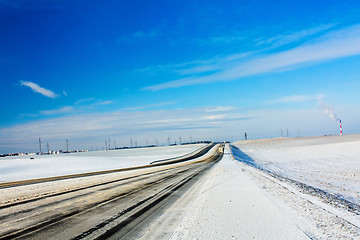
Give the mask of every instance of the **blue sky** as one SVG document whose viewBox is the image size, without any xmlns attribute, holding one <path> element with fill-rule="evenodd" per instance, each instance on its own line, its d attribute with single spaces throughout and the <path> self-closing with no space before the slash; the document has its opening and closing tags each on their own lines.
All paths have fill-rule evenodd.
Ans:
<svg viewBox="0 0 360 240">
<path fill-rule="evenodd" d="M 166 143 L 169 136 L 172 141 L 186 141 L 190 139 L 233 140 L 242 139 L 245 132 L 252 138 L 278 137 L 288 129 L 290 137 L 335 134 L 339 132 L 337 119 L 342 119 L 345 134 L 360 133 L 360 107 L 360 3 L 356 1 L 260 1 L 144 1 L 52 0 L 0 0 L 0 73 L 1 85 L 0 152 L 36 151 L 38 136 L 53 149 L 64 149 L 66 138 L 73 149 L 103 148 L 105 138 L 116 140 L 118 146 L 128 146 L 131 138 L 140 145 L 153 142 Z"/>
</svg>

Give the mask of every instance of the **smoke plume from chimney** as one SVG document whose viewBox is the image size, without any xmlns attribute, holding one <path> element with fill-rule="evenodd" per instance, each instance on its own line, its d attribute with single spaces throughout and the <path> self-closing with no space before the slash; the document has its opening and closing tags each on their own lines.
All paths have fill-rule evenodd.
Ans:
<svg viewBox="0 0 360 240">
<path fill-rule="evenodd" d="M 327 115 L 332 119 L 335 121 L 341 121 L 337 116 L 335 112 L 334 111 L 334 107 L 332 105 L 324 103 L 321 98 L 320 100 L 319 98 L 319 108 Z"/>
</svg>

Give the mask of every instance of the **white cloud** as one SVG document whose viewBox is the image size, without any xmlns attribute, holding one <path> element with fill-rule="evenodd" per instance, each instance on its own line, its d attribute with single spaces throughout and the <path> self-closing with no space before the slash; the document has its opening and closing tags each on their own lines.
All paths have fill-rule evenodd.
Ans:
<svg viewBox="0 0 360 240">
<path fill-rule="evenodd" d="M 208 115 L 203 117 L 204 120 L 220 120 L 225 118 L 227 116 L 224 114 L 220 114 L 216 115 Z"/>
<path fill-rule="evenodd" d="M 44 110 L 39 112 L 40 114 L 45 115 L 49 115 L 62 114 L 67 113 L 74 112 L 74 107 L 70 106 L 65 106 L 57 109 L 49 110 Z"/>
<path fill-rule="evenodd" d="M 216 107 L 209 107 L 205 108 L 205 111 L 208 112 L 225 112 L 234 110 L 235 108 L 231 106 L 218 106 Z"/>
<path fill-rule="evenodd" d="M 73 143 L 74 141 L 87 143 L 95 140 L 103 144 L 104 137 L 117 137 L 120 143 L 121 139 L 125 141 L 132 137 L 144 138 L 156 136 L 164 140 L 169 136 L 173 138 L 195 136 L 205 136 L 216 135 L 213 131 L 220 132 L 221 128 L 233 122 L 242 122 L 250 120 L 254 117 L 250 114 L 242 114 L 235 112 L 229 112 L 221 114 L 209 114 L 205 108 L 192 108 L 168 110 L 136 111 L 132 112 L 124 111 L 117 111 L 97 113 L 82 113 L 76 112 L 70 116 L 64 116 L 32 121 L 24 124 L 20 124 L 10 127 L 0 128 L 0 151 L 4 144 L 9 144 L 15 146 L 24 146 L 33 144 L 32 138 L 40 137 L 46 141 L 64 143 L 65 139 L 70 139 Z M 61 108 L 56 111 L 49 111 L 44 113 L 50 114 L 54 114 L 62 112 L 71 111 L 71 107 Z M 1 141 L 1 138 L 6 139 L 6 143 Z"/>
<path fill-rule="evenodd" d="M 168 105 L 174 104 L 174 102 L 162 102 L 153 104 L 139 106 L 133 107 L 127 107 L 120 110 L 127 111 L 133 111 L 145 109 L 156 107 Z"/>
<path fill-rule="evenodd" d="M 100 101 L 95 104 L 97 105 L 108 105 L 113 103 L 113 101 L 111 100 L 106 100 L 104 101 Z"/>
<path fill-rule="evenodd" d="M 39 115 L 55 115 L 60 114 L 65 115 L 71 113 L 87 112 L 90 109 L 98 108 L 102 106 L 111 104 L 115 101 L 109 100 L 104 100 L 106 101 L 101 100 L 97 100 L 94 98 L 89 98 L 87 99 L 81 99 L 75 102 L 74 106 L 64 106 L 53 109 L 39 111 L 38 114 L 23 114 L 20 116 L 25 117 L 34 117 Z"/>
<path fill-rule="evenodd" d="M 32 89 L 34 92 L 39 93 L 47 97 L 52 98 L 56 98 L 57 96 L 57 94 L 56 94 L 52 91 L 39 86 L 38 84 L 28 81 L 20 81 L 21 83 L 21 85 L 26 86 Z"/>
<path fill-rule="evenodd" d="M 318 99 L 324 96 L 322 95 L 313 96 L 311 95 L 294 95 L 290 96 L 286 96 L 279 99 L 267 101 L 267 103 L 294 103 L 294 102 L 298 103 L 303 102 L 316 101 L 320 100 Z"/>
<path fill-rule="evenodd" d="M 278 35 L 274 37 L 270 38 L 264 40 L 264 39 L 257 41 L 257 44 L 260 45 L 267 44 L 271 44 L 273 48 L 274 47 L 278 47 L 290 43 L 315 35 L 325 31 L 335 26 L 335 24 L 325 24 L 327 25 L 322 25 L 307 29 L 302 30 L 300 31 L 287 33 Z"/>
<path fill-rule="evenodd" d="M 341 30 L 333 31 L 323 36 L 292 49 L 267 55 L 246 61 L 235 61 L 230 64 L 223 66 L 220 62 L 221 69 L 214 73 L 206 74 L 208 75 L 186 77 L 163 83 L 146 87 L 142 89 L 145 90 L 155 91 L 159 90 L 214 82 L 236 80 L 248 76 L 267 73 L 277 71 L 287 71 L 291 69 L 298 68 L 307 65 L 360 54 L 360 25 L 355 25 Z"/>
<path fill-rule="evenodd" d="M 281 128 L 288 129 L 291 137 L 296 136 L 299 128 L 302 136 L 330 134 L 338 134 L 338 125 L 315 107 L 311 108 L 291 110 L 287 109 L 256 109 L 244 111 L 236 108 L 232 111 L 219 114 L 209 114 L 206 107 L 169 110 L 143 111 L 128 112 L 122 111 L 82 114 L 77 113 L 72 115 L 33 121 L 26 123 L 0 128 L 0 152 L 7 148 L 17 149 L 21 151 L 25 149 L 32 149 L 36 151 L 38 147 L 36 143 L 38 137 L 49 142 L 54 148 L 64 149 L 65 139 L 69 139 L 74 148 L 78 145 L 78 149 L 104 144 L 104 139 L 110 137 L 120 145 L 129 145 L 129 139 L 137 140 L 140 145 L 145 143 L 145 139 L 158 139 L 160 143 L 166 143 L 167 136 L 174 140 L 181 136 L 183 140 L 192 137 L 199 140 L 228 140 L 232 135 L 235 140 L 243 138 L 244 132 L 248 133 L 249 138 L 279 137 Z M 360 131 L 358 123 L 360 119 L 359 105 L 352 106 L 337 106 L 338 113 L 342 116 L 346 133 Z"/>
</svg>

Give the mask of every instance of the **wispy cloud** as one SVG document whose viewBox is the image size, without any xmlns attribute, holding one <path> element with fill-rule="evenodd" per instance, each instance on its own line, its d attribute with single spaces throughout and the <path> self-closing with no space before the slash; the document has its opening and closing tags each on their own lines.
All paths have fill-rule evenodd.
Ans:
<svg viewBox="0 0 360 240">
<path fill-rule="evenodd" d="M 72 106 L 65 106 L 57 109 L 49 110 L 44 110 L 39 112 L 40 114 L 45 115 L 49 115 L 62 114 L 67 113 L 74 112 L 75 108 Z"/>
<path fill-rule="evenodd" d="M 85 98 L 83 99 L 78 100 L 74 103 L 77 105 L 80 104 L 92 102 L 97 100 L 94 98 Z"/>
<path fill-rule="evenodd" d="M 55 97 L 59 96 L 52 91 L 39 86 L 38 84 L 28 81 L 20 81 L 21 85 L 26 86 L 32 89 L 34 92 L 39 93 L 47 97 L 52 98 L 57 98 Z"/>
<path fill-rule="evenodd" d="M 176 64 L 172 64 L 151 66 L 145 67 L 147 68 L 137 69 L 136 71 L 145 73 L 151 75 L 155 75 L 161 73 L 175 73 L 179 75 L 185 75 L 200 74 L 212 72 L 216 71 L 221 70 L 227 67 L 236 65 L 240 61 L 241 61 L 254 54 L 256 52 L 246 52 L 242 53 L 238 53 L 224 56 L 216 56 L 210 59 L 200 59 Z"/>
<path fill-rule="evenodd" d="M 297 47 L 284 51 L 266 55 L 253 59 L 248 60 L 234 61 L 228 66 L 220 66 L 223 64 L 215 65 L 222 67 L 214 73 L 203 74 L 199 76 L 190 76 L 159 84 L 146 87 L 143 90 L 155 91 L 165 89 L 175 88 L 192 85 L 224 81 L 236 80 L 248 76 L 273 72 L 289 71 L 291 69 L 299 68 L 304 66 L 321 62 L 360 54 L 360 25 L 354 25 L 341 30 L 333 31 Z"/>
<path fill-rule="evenodd" d="M 20 117 L 37 117 L 40 115 L 50 116 L 53 115 L 67 115 L 77 113 L 84 113 L 95 109 L 99 110 L 102 106 L 111 104 L 115 101 L 111 100 L 98 100 L 94 98 L 90 98 L 86 99 L 81 99 L 75 102 L 74 105 L 70 106 L 63 106 L 52 109 L 38 111 L 36 114 L 21 114 Z"/>
<path fill-rule="evenodd" d="M 32 121 L 25 124 L 20 124 L 5 128 L 0 128 L 0 138 L 6 138 L 9 143 L 20 146 L 27 145 L 24 143 L 35 136 L 40 136 L 45 139 L 52 139 L 63 143 L 65 138 L 74 139 L 80 139 L 87 142 L 96 139 L 102 143 L 104 137 L 120 136 L 127 139 L 131 136 L 162 136 L 164 140 L 170 134 L 177 136 L 192 136 L 205 134 L 210 136 L 216 134 L 213 132 L 209 132 L 209 128 L 220 132 L 220 129 L 227 125 L 250 120 L 257 117 L 251 114 L 232 112 L 217 114 L 207 112 L 207 107 L 201 108 L 190 108 L 166 110 L 136 111 L 131 112 L 125 111 L 113 111 L 98 113 L 76 113 L 69 116 L 54 117 L 47 119 Z M 58 109 L 58 112 L 72 110 L 71 107 Z M 52 114 L 57 112 L 53 111 L 45 113 Z M 0 141 L 0 149 L 3 143 L 5 143 Z"/>
<path fill-rule="evenodd" d="M 303 39 L 323 32 L 335 26 L 337 24 L 326 24 L 306 29 L 295 32 L 291 32 L 277 35 L 277 36 L 266 39 L 257 40 L 256 44 L 259 45 L 271 45 L 271 47 L 277 47 L 285 45 L 291 43 L 296 42 Z"/>
<path fill-rule="evenodd" d="M 293 95 L 291 96 L 286 96 L 278 99 L 267 101 L 266 103 L 272 104 L 275 103 L 297 103 L 313 101 L 319 101 L 319 99 L 323 98 L 323 95 Z"/>
<path fill-rule="evenodd" d="M 118 144 L 128 146 L 131 138 L 138 140 L 139 145 L 145 144 L 145 138 L 159 139 L 159 143 L 166 143 L 166 137 L 187 139 L 191 136 L 197 139 L 216 139 L 215 135 L 228 140 L 232 135 L 235 140 L 243 138 L 244 131 L 251 138 L 276 137 L 281 136 L 280 128 L 289 128 L 290 137 L 300 128 L 302 134 L 311 135 L 333 134 L 339 132 L 337 123 L 324 124 L 327 120 L 322 112 L 315 107 L 304 109 L 257 109 L 244 111 L 239 109 L 220 114 L 207 112 L 208 107 L 202 108 L 191 108 L 167 110 L 145 111 L 136 111 L 132 112 L 122 111 L 117 111 L 97 113 L 77 113 L 70 116 L 56 117 L 0 128 L 0 151 L 9 148 L 21 150 L 28 149 L 36 151 L 37 147 L 36 141 L 39 136 L 45 141 L 49 141 L 55 149 L 65 149 L 65 139 L 69 139 L 72 145 L 77 145 L 79 149 L 97 146 L 102 146 L 104 138 L 110 137 L 116 140 Z M 342 117 L 347 120 L 348 128 L 359 129 L 358 124 L 360 117 L 358 113 L 359 105 L 345 107 L 336 106 Z"/>
<path fill-rule="evenodd" d="M 227 35 L 217 36 L 204 39 L 197 39 L 197 42 L 201 44 L 201 45 L 206 44 L 227 44 L 237 42 L 243 40 L 244 40 L 244 36 L 241 34 L 237 32 L 233 33 L 235 34 Z"/>
<path fill-rule="evenodd" d="M 218 106 L 214 107 L 206 107 L 205 110 L 207 112 L 224 112 L 231 111 L 235 109 L 233 106 Z"/>
<path fill-rule="evenodd" d="M 120 110 L 127 111 L 133 111 L 146 109 L 156 107 L 170 105 L 175 103 L 173 102 L 162 102 L 153 104 L 139 106 L 133 107 L 127 107 Z"/>
</svg>

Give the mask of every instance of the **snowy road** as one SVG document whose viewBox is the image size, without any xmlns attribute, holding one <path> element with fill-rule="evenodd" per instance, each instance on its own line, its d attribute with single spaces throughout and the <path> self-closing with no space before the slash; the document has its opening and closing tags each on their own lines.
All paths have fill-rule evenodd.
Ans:
<svg viewBox="0 0 360 240">
<path fill-rule="evenodd" d="M 161 215 L 157 215 L 143 230 L 139 230 L 142 239 L 277 239 L 360 239 L 360 219 L 358 215 L 324 201 L 320 198 L 311 194 L 293 183 L 277 177 L 242 162 L 236 161 L 228 154 L 229 149 L 227 146 L 223 159 L 216 165 L 187 192 L 179 199 L 166 208 Z M 281 156 L 281 149 L 273 148 L 273 157 L 278 151 Z M 337 138 L 324 140 L 328 142 L 337 142 Z M 251 153 L 256 154 L 256 149 Z M 322 156 L 319 152 L 317 157 Z M 316 144 L 319 139 L 315 139 Z M 292 143 L 297 147 L 297 143 Z"/>
<path fill-rule="evenodd" d="M 227 146 L 222 160 L 215 166 L 183 196 L 175 202 L 159 217 L 153 220 L 142 232 L 141 239 L 257 239 L 308 239 L 306 235 L 292 222 L 287 214 L 283 212 L 269 199 L 264 191 L 257 184 L 245 169 L 247 167 L 233 159 L 229 153 L 229 147 Z"/>
<path fill-rule="evenodd" d="M 0 207 L 0 239 L 104 239 L 114 236 L 119 237 L 126 235 L 128 231 L 137 226 L 144 216 L 155 209 L 161 203 L 170 197 L 175 192 L 180 192 L 183 187 L 190 183 L 220 159 L 223 151 L 221 145 L 216 145 L 203 155 L 194 159 L 178 162 L 171 161 L 171 164 L 164 164 L 152 167 L 92 176 L 38 183 L 0 189 L 1 202 Z"/>
<path fill-rule="evenodd" d="M 139 169 L 128 173 L 124 172 L 38 184 L 33 188 L 26 186 L 4 189 L 0 189 L 0 230 L 5 231 L 15 227 L 15 232 L 25 229 L 18 224 L 32 225 L 33 221 L 52 220 L 51 216 L 70 219 L 54 228 L 50 228 L 38 235 L 23 235 L 37 239 L 51 233 L 54 239 L 93 239 L 99 236 L 114 239 L 277 239 L 360 239 L 360 219 L 356 201 L 359 195 L 359 178 L 360 135 L 350 135 L 340 138 L 336 136 L 309 138 L 242 141 L 235 144 L 248 155 L 245 163 L 240 159 L 234 160 L 227 144 L 222 159 L 212 158 L 216 151 L 213 149 L 203 157 L 181 163 L 175 163 L 179 168 L 175 171 L 165 166 L 158 166 L 156 173 L 149 169 Z M 38 204 L 31 198 L 39 198 L 42 202 L 41 212 L 36 211 Z M 49 200 L 49 195 L 53 195 L 55 202 Z M 97 231 L 106 225 L 105 232 Z M 128 224 L 126 219 L 137 219 Z M 25 206 L 16 203 L 26 201 Z M 1 207 L 13 204 L 12 208 Z M 343 204 L 351 202 L 355 205 Z M 78 214 L 79 209 L 85 210 Z M 68 211 L 63 211 L 65 205 Z M 151 210 L 146 210 L 149 205 Z M 110 229 L 110 234 L 105 234 Z M 347 197 L 342 200 L 341 196 Z"/>
</svg>

